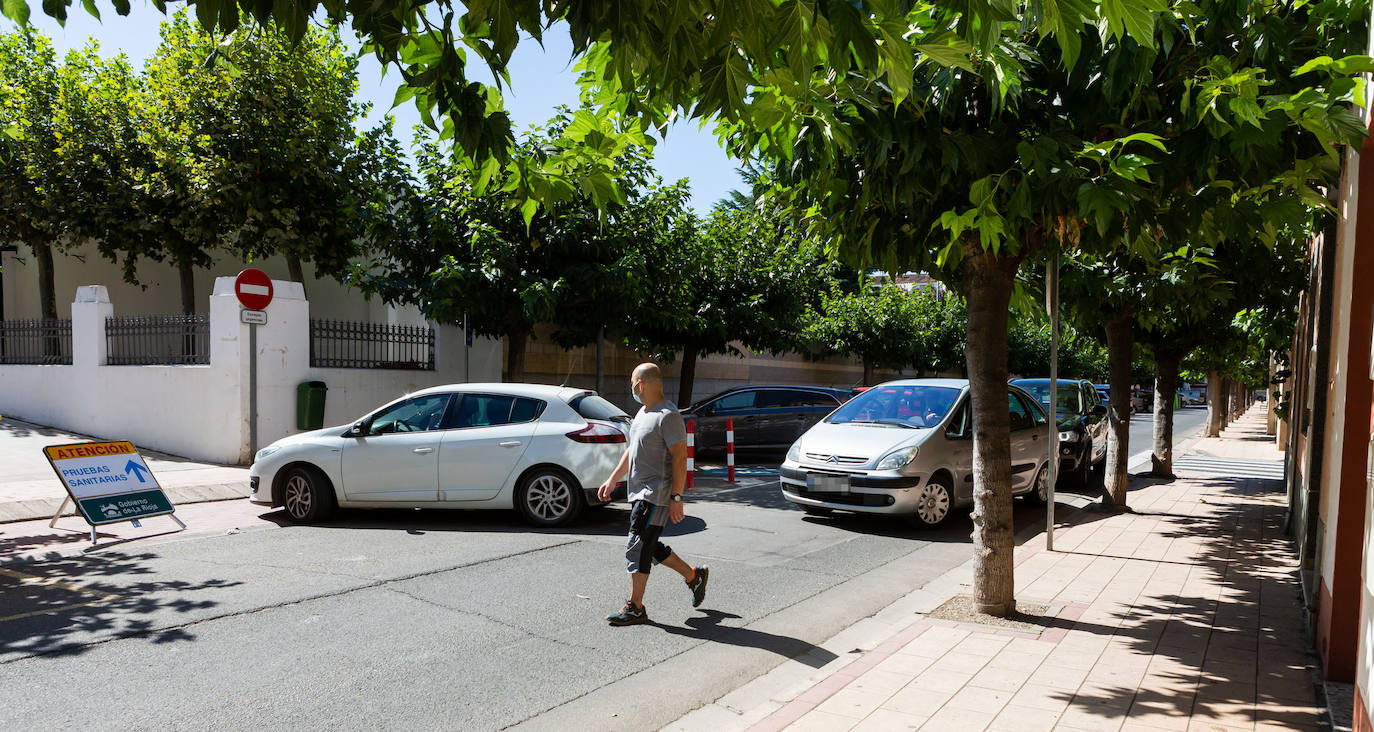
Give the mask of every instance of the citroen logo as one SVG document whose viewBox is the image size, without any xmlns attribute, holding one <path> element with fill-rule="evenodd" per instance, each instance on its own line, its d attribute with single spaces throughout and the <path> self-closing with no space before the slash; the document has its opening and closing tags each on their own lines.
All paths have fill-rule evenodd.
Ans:
<svg viewBox="0 0 1374 732">
<path fill-rule="evenodd" d="M 826 462 L 833 463 L 839 463 L 839 458 L 835 455 L 831 455 L 826 458 Z"/>
</svg>

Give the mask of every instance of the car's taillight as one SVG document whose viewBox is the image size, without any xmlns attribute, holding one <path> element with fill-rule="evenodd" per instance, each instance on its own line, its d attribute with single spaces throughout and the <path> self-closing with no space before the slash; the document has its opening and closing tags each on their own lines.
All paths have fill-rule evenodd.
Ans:
<svg viewBox="0 0 1374 732">
<path fill-rule="evenodd" d="M 586 427 L 567 433 L 567 437 L 575 442 L 592 444 L 626 443 L 626 438 L 624 433 L 612 426 L 596 423 L 589 423 Z"/>
</svg>

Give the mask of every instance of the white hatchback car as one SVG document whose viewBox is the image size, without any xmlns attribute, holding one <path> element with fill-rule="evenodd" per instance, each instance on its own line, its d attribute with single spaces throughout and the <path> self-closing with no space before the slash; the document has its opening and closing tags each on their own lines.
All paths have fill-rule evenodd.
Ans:
<svg viewBox="0 0 1374 732">
<path fill-rule="evenodd" d="M 517 509 L 532 525 L 555 526 L 573 521 L 587 505 L 600 505 L 595 491 L 611 473 L 624 450 L 630 417 L 591 390 L 543 385 L 500 383 L 447 385 L 417 391 L 381 407 L 353 424 L 292 435 L 259 450 L 250 471 L 252 503 L 283 508 L 292 521 L 309 522 L 325 519 L 336 507 L 405 508 Z"/>
</svg>

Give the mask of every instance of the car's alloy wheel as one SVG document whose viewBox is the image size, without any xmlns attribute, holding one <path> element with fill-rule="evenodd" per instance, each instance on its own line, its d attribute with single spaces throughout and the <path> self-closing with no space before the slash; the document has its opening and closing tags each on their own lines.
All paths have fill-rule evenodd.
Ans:
<svg viewBox="0 0 1374 732">
<path fill-rule="evenodd" d="M 585 501 L 580 488 L 576 487 L 572 478 L 561 471 L 549 469 L 538 472 L 529 476 L 523 481 L 517 502 L 522 515 L 531 523 L 542 526 L 555 526 L 570 522 L 582 511 Z"/>
<path fill-rule="evenodd" d="M 282 503 L 289 518 L 297 522 L 312 522 L 324 519 L 332 512 L 334 505 L 332 492 L 323 476 L 306 467 L 295 467 L 287 474 L 282 489 Z"/>
<path fill-rule="evenodd" d="M 1047 503 L 1049 498 L 1049 491 L 1048 464 L 1044 464 L 1035 477 L 1034 482 L 1030 491 L 1024 494 L 1024 500 L 1035 505 L 1043 505 Z"/>
<path fill-rule="evenodd" d="M 915 517 L 920 525 L 930 527 L 938 526 L 948 518 L 952 505 L 952 498 L 950 488 L 938 480 L 932 479 L 923 486 L 918 494 Z"/>
</svg>

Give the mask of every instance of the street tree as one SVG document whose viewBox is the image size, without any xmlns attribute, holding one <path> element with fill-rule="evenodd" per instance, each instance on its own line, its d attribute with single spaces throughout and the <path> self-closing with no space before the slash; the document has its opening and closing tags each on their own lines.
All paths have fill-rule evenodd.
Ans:
<svg viewBox="0 0 1374 732">
<path fill-rule="evenodd" d="M 658 196 L 648 189 L 657 181 L 650 168 L 648 148 L 624 145 L 615 158 L 620 168 L 616 182 L 626 203 L 605 213 L 593 193 L 597 185 L 608 199 L 601 168 L 590 168 L 581 189 L 552 207 L 535 211 L 511 184 L 510 169 L 500 169 L 494 187 L 478 183 L 487 170 L 431 140 L 421 140 L 417 152 L 418 179 L 409 180 L 393 166 L 382 166 L 395 207 L 376 210 L 368 227 L 379 247 L 372 259 L 354 268 L 349 281 L 389 302 L 417 306 L 431 319 L 445 324 L 461 324 L 466 316 L 475 334 L 506 339 L 508 380 L 524 379 L 526 347 L 537 323 L 550 324 L 554 341 L 567 348 L 592 343 L 601 327 L 618 323 L 638 294 L 633 259 L 626 256 L 634 235 L 652 215 L 641 209 L 681 208 L 685 203 L 685 192 Z M 523 137 L 511 160 L 511 167 L 575 166 L 587 147 L 613 137 L 602 120 L 586 111 L 565 110 L 547 124 Z"/>
<path fill-rule="evenodd" d="M 920 357 L 920 343 L 925 333 L 912 296 L 896 285 L 871 285 L 855 293 L 845 293 L 836 289 L 824 295 L 818 305 L 808 311 L 803 322 L 803 338 L 822 355 L 834 354 L 858 358 L 863 364 L 863 386 L 874 386 L 876 369 L 902 370 L 912 367 Z"/>
<path fill-rule="evenodd" d="M 0 240 L 23 242 L 32 249 L 38 274 L 40 315 L 46 320 L 58 317 L 54 284 L 54 255 L 86 240 L 94 206 L 128 188 L 117 151 L 129 137 L 127 100 L 136 80 L 123 57 L 103 60 L 95 43 L 71 52 L 59 63 L 50 40 L 30 30 L 0 35 L 0 130 L 0 153 L 5 161 L 0 167 Z"/>
<path fill-rule="evenodd" d="M 178 269 L 183 312 L 195 312 L 194 269 L 210 264 L 216 251 L 227 251 L 250 261 L 281 253 L 293 280 L 304 281 L 302 262 L 313 262 L 317 276 L 340 275 L 357 250 L 361 212 L 371 191 L 365 186 L 368 147 L 362 146 L 352 126 L 366 110 L 351 99 L 356 89 L 356 61 L 332 31 L 311 30 L 294 45 L 281 33 L 247 24 L 225 39 L 212 36 L 179 12 L 161 27 L 161 43 L 145 67 L 143 83 L 132 108 L 138 135 L 124 150 L 124 165 L 131 170 L 138 218 L 129 217 L 117 197 L 98 203 L 94 231 L 106 255 L 124 262 L 126 277 L 134 281 L 139 259 L 168 260 Z"/>
<path fill-rule="evenodd" d="M 640 298 L 625 320 L 623 337 L 632 348 L 670 360 L 681 357 L 678 403 L 685 406 L 692 402 L 696 362 L 700 357 L 715 354 L 744 355 L 746 351 L 774 353 L 798 349 L 802 341 L 802 322 L 807 309 L 817 303 L 835 275 L 833 262 L 790 219 L 779 217 L 775 210 L 719 206 L 703 219 L 678 220 L 677 225 L 658 227 L 662 235 L 637 237 L 643 244 L 638 256 L 643 265 Z"/>
</svg>

